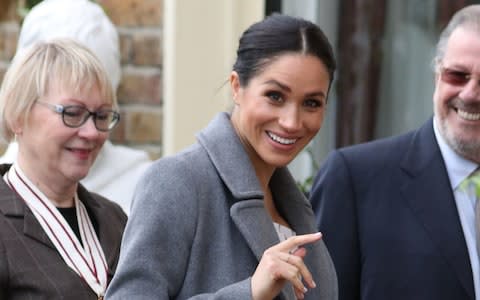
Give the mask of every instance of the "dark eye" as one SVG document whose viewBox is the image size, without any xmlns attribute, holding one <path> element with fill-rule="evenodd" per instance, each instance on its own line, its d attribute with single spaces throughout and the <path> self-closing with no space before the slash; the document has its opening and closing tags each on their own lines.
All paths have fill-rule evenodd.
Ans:
<svg viewBox="0 0 480 300">
<path fill-rule="evenodd" d="M 111 115 L 113 114 L 109 111 L 98 111 L 96 114 L 96 119 L 100 121 L 102 121 L 109 120 Z"/>
<path fill-rule="evenodd" d="M 279 92 L 272 91 L 267 93 L 267 97 L 273 102 L 278 103 L 284 102 L 283 95 L 283 94 Z"/>
<path fill-rule="evenodd" d="M 306 99 L 304 102 L 304 106 L 308 107 L 309 108 L 318 108 L 323 106 L 323 101 L 316 99 Z"/>
<path fill-rule="evenodd" d="M 276 102 L 281 102 L 283 101 L 283 97 L 282 93 L 274 91 L 269 91 L 271 92 L 267 92 L 266 95 L 271 101 Z"/>
<path fill-rule="evenodd" d="M 74 118 L 83 116 L 86 110 L 83 107 L 79 106 L 65 106 L 64 109 L 63 113 L 66 117 L 70 117 Z"/>
<path fill-rule="evenodd" d="M 444 81 L 450 84 L 455 85 L 464 85 L 468 82 L 470 78 L 470 74 L 467 72 L 460 71 L 452 69 L 445 68 L 442 72 L 441 77 Z"/>
</svg>

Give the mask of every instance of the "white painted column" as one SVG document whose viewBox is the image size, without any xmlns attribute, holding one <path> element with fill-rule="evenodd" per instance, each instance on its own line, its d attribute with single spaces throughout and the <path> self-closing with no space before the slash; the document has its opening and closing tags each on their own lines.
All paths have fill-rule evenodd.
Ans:
<svg viewBox="0 0 480 300">
<path fill-rule="evenodd" d="M 233 65 L 240 35 L 248 26 L 264 17 L 265 5 L 263 0 L 164 0 L 164 25 L 163 102 L 163 155 L 170 155 L 195 142 L 195 133 L 204 128 L 216 113 L 226 110 L 231 101 L 230 89 L 226 83 Z"/>
</svg>

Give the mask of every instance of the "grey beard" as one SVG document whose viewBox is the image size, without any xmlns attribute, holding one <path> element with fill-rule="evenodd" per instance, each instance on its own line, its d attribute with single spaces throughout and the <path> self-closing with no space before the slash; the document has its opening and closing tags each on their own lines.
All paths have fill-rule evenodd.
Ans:
<svg viewBox="0 0 480 300">
<path fill-rule="evenodd" d="M 480 140 L 475 140 L 461 139 L 456 136 L 450 131 L 444 120 L 440 120 L 439 125 L 440 132 L 443 137 L 448 145 L 459 155 L 469 160 L 471 160 L 477 163 L 480 163 Z"/>
</svg>

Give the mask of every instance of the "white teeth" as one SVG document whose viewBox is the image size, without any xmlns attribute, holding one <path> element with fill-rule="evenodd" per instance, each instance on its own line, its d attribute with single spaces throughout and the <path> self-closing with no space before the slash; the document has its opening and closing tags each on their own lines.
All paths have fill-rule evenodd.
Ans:
<svg viewBox="0 0 480 300">
<path fill-rule="evenodd" d="M 267 132 L 267 133 L 271 139 L 277 142 L 282 144 L 289 145 L 295 143 L 297 139 L 289 139 L 283 138 L 274 134 L 270 132 Z"/>
<path fill-rule="evenodd" d="M 480 120 L 480 113 L 471 113 L 458 109 L 457 112 L 460 117 L 467 120 L 472 121 L 476 121 Z"/>
</svg>

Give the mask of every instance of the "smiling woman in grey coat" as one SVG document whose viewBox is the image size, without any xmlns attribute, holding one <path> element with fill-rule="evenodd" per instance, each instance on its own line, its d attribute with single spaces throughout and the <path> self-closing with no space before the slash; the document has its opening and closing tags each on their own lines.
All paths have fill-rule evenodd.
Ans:
<svg viewBox="0 0 480 300">
<path fill-rule="evenodd" d="M 131 215 L 127 225 L 117 272 L 107 292 L 106 299 L 337 299 L 337 283 L 333 264 L 316 228 L 311 206 L 299 190 L 286 167 L 319 131 L 326 111 L 327 97 L 335 68 L 335 63 L 331 47 L 323 32 L 313 23 L 300 19 L 275 14 L 252 26 L 244 32 L 240 40 L 236 61 L 229 79 L 234 103 L 231 114 L 221 113 L 197 136 L 198 142 L 175 156 L 160 159 L 147 171 L 137 188 Z"/>
</svg>

